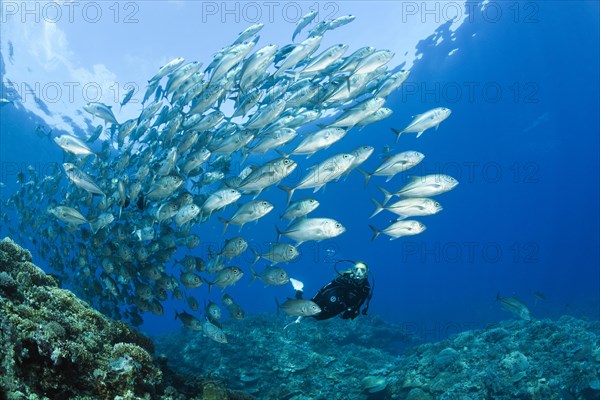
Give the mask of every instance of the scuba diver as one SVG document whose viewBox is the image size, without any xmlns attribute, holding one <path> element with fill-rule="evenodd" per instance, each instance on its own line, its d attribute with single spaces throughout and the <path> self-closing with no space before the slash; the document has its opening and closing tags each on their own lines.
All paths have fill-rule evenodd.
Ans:
<svg viewBox="0 0 600 400">
<path fill-rule="evenodd" d="M 328 319 L 340 314 L 342 319 L 354 319 L 359 315 L 361 306 L 366 302 L 366 306 L 362 311 L 362 315 L 366 315 L 373 292 L 374 288 L 374 279 L 372 289 L 368 277 L 369 273 L 368 266 L 363 262 L 354 262 L 350 260 L 341 260 L 336 262 L 336 265 L 342 262 L 348 262 L 354 264 L 350 269 L 340 272 L 336 271 L 337 275 L 335 279 L 324 286 L 319 290 L 311 300 L 319 306 L 322 311 L 312 317 L 318 320 L 323 320 Z M 296 298 L 301 299 L 303 294 L 302 289 L 303 285 L 297 281 L 292 281 L 296 290 Z"/>
</svg>

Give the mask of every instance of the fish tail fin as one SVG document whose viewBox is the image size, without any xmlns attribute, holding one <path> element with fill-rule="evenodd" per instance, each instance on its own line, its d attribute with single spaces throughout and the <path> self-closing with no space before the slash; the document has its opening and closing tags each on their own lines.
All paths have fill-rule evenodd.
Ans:
<svg viewBox="0 0 600 400">
<path fill-rule="evenodd" d="M 372 198 L 371 199 L 372 201 L 376 207 L 375 211 L 373 212 L 369 218 L 372 218 L 384 209 L 384 206 L 377 201 L 376 199 Z"/>
<path fill-rule="evenodd" d="M 253 261 L 252 260 L 252 264 L 254 264 L 259 261 L 260 257 L 261 257 L 259 253 L 253 248 L 251 248 L 251 251 L 254 253 L 255 257 Z"/>
<path fill-rule="evenodd" d="M 230 222 L 230 221 L 222 217 L 219 217 L 219 220 L 224 224 L 223 233 L 224 235 L 225 233 Z"/>
<path fill-rule="evenodd" d="M 244 163 L 247 159 L 250 153 L 250 151 L 244 146 L 241 150 L 242 155 L 241 159 L 241 163 Z"/>
<path fill-rule="evenodd" d="M 178 310 L 175 310 L 175 318 L 174 318 L 175 320 L 178 319 L 181 314 L 176 311 Z"/>
<path fill-rule="evenodd" d="M 404 131 L 403 130 L 399 130 L 394 128 L 390 128 L 392 131 L 396 136 L 395 143 L 397 143 L 402 133 L 404 133 Z"/>
<path fill-rule="evenodd" d="M 277 238 L 277 242 L 279 242 L 280 238 L 282 234 L 282 233 L 276 224 L 276 229 L 278 237 Z"/>
<path fill-rule="evenodd" d="M 96 235 L 97 229 L 95 229 L 94 222 L 98 221 L 96 220 L 92 221 L 88 221 L 88 223 L 92 232 L 92 234 Z"/>
<path fill-rule="evenodd" d="M 275 150 L 281 157 L 285 158 L 289 158 L 289 154 L 287 154 L 282 151 L 278 149 L 275 149 Z"/>
<path fill-rule="evenodd" d="M 291 200 L 291 198 L 295 190 L 296 189 L 292 188 L 282 185 L 280 185 L 277 187 L 287 192 L 287 203 L 285 204 L 289 204 Z"/>
<path fill-rule="evenodd" d="M 388 202 L 393 195 L 392 193 L 391 193 L 381 186 L 378 186 L 378 188 L 384 195 L 384 199 L 382 203 L 384 205 Z"/>
<path fill-rule="evenodd" d="M 276 312 L 278 315 L 280 308 L 281 310 L 281 307 L 278 301 L 277 297 L 275 297 L 276 307 Z"/>
<path fill-rule="evenodd" d="M 363 170 L 359 168 L 357 168 L 358 171 L 365 176 L 365 181 L 364 185 L 365 189 L 367 187 L 370 180 L 372 176 L 372 174 L 370 174 Z"/>
<path fill-rule="evenodd" d="M 251 266 L 250 269 L 250 270 L 252 274 L 252 279 L 249 284 L 248 286 L 252 285 L 258 276 L 257 274 Z"/>
<path fill-rule="evenodd" d="M 204 278 L 200 278 L 207 284 L 208 290 L 209 295 L 211 291 L 211 287 L 215 284 L 212 282 L 211 282 Z"/>
<path fill-rule="evenodd" d="M 373 226 L 374 225 L 369 225 L 369 226 L 374 232 L 373 236 L 371 240 L 374 241 L 381 233 L 381 231 Z"/>
</svg>

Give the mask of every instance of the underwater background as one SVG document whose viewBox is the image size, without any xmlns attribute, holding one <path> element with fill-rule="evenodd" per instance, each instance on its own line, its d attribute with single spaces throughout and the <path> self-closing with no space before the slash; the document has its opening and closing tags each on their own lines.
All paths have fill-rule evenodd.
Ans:
<svg viewBox="0 0 600 400">
<path fill-rule="evenodd" d="M 0 70 L 3 99 L 10 101 L 0 108 L 0 152 L 3 218 L 0 233 L 32 252 L 33 262 L 51 274 L 57 271 L 32 240 L 42 232 L 23 229 L 23 211 L 5 205 L 10 197 L 24 189 L 17 176 L 31 166 L 41 178 L 64 163 L 63 150 L 41 133 L 51 130 L 52 138 L 66 132 L 86 139 L 101 121 L 81 109 L 92 98 L 83 88 L 104 89 L 100 102 L 111 105 L 118 121 L 138 117 L 147 81 L 167 62 L 177 56 L 208 65 L 216 52 L 234 41 L 240 31 L 257 22 L 265 23 L 256 49 L 269 43 L 288 44 L 298 18 L 287 14 L 298 8 L 303 14 L 316 8 L 327 19 L 352 14 L 357 20 L 324 34 L 320 50 L 337 43 L 349 44 L 349 53 L 364 45 L 396 52 L 388 68 L 407 69 L 411 75 L 384 103 L 394 114 L 359 130 L 356 126 L 339 142 L 306 160 L 304 156 L 295 157 L 301 170 L 336 153 L 349 151 L 366 144 L 376 149 L 360 169 L 374 171 L 388 145 L 392 152 L 417 150 L 426 156 L 420 164 L 388 181 L 375 175 L 365 188 L 365 177 L 356 171 L 316 193 L 296 192 L 295 200 L 311 195 L 321 203 L 314 216 L 335 218 L 347 228 L 341 236 L 319 242 L 312 241 L 299 245 L 300 257 L 283 266 L 291 278 L 302 281 L 309 297 L 335 276 L 336 260 L 366 261 L 375 284 L 368 315 L 352 321 L 327 321 L 319 332 L 318 321 L 302 321 L 285 340 L 299 346 L 317 333 L 331 348 L 355 342 L 368 349 L 381 341 L 373 336 L 373 323 L 392 324 L 383 336 L 409 338 L 415 343 L 438 343 L 452 338 L 456 334 L 484 329 L 502 322 L 517 331 L 529 325 L 504 309 L 496 297 L 516 297 L 529 308 L 533 320 L 559 321 L 565 315 L 594 324 L 600 317 L 600 198 L 599 4 L 593 1 L 439 2 L 357 2 L 280 3 L 272 10 L 267 3 L 255 3 L 260 16 L 242 2 L 132 2 L 97 6 L 104 17 L 92 18 L 76 7 L 69 17 L 64 3 L 42 3 L 27 15 L 23 3 L 3 1 Z M 265 332 L 276 337 L 293 318 L 278 314 L 275 302 L 294 296 L 293 286 L 265 287 L 260 281 L 249 285 L 254 256 L 249 250 L 231 263 L 246 272 L 240 282 L 224 290 L 245 310 L 246 320 L 235 321 L 224 315 L 221 325 L 235 337 L 231 345 L 244 352 L 240 343 L 271 355 L 278 340 L 269 340 Z M 384 198 L 377 185 L 396 191 L 414 176 L 443 173 L 460 181 L 454 190 L 435 197 L 444 207 L 439 214 L 417 218 L 428 227 L 422 234 L 390 240 L 384 234 L 373 240 L 371 225 L 381 229 L 392 223 L 393 214 L 383 211 L 370 219 L 375 207 L 371 199 Z M 202 319 L 205 302 L 220 302 L 223 290 L 203 285 L 189 291 L 200 303 L 200 312 L 191 311 L 184 300 L 164 300 L 162 316 L 145 311 L 139 330 L 163 343 L 162 351 L 183 358 L 181 348 L 197 339 L 173 316 L 184 309 Z M 286 192 L 270 187 L 263 196 L 274 204 L 274 211 L 239 232 L 261 253 L 286 224 L 279 218 L 286 206 Z M 208 260 L 226 239 L 238 235 L 237 226 L 230 226 L 223 236 L 223 224 L 215 217 L 191 227 L 201 240 L 196 248 L 179 247 L 172 261 L 190 254 Z M 418 139 L 414 133 L 403 133 L 396 144 L 391 128 L 402 129 L 418 114 L 437 107 L 448 107 L 453 113 L 435 129 L 426 130 Z M 201 357 L 244 358 L 223 344 L 203 339 Z M 83 294 L 84 276 L 76 268 L 66 269 L 63 287 Z M 129 86 L 137 88 L 131 102 L 119 109 L 119 104 Z M 28 209 L 29 219 L 46 213 L 46 206 Z M 249 158 L 256 164 L 277 157 L 272 153 Z M 395 357 L 406 349 L 406 343 L 386 348 Z M 360 331 L 364 336 L 338 338 L 346 330 Z M 168 262 L 169 272 L 178 277 L 180 268 Z M 234 210 L 227 207 L 219 216 L 232 217 Z M 231 174 L 240 173 L 244 166 L 232 165 Z M 75 246 L 65 259 L 76 260 Z M 268 264 L 261 260 L 253 268 L 261 270 Z M 92 148 L 109 138 L 105 132 Z M 188 370 L 194 362 L 181 362 Z"/>
</svg>

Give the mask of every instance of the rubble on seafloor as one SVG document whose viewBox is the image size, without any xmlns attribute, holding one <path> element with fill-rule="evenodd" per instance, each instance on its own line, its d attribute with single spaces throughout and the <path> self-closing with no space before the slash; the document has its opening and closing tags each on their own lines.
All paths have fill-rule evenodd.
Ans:
<svg viewBox="0 0 600 400">
<path fill-rule="evenodd" d="M 473 400 L 493 399 L 586 400 L 600 399 L 600 321 L 586 321 L 567 316 L 554 320 L 507 320 L 483 329 L 465 332 L 435 343 L 415 344 L 411 335 L 377 317 L 362 317 L 352 321 L 337 319 L 318 321 L 309 318 L 285 328 L 292 318 L 272 313 L 250 316 L 242 321 L 228 321 L 224 329 L 230 342 L 225 345 L 215 343 L 195 332 L 187 331 L 156 338 L 157 353 L 167 354 L 169 360 L 178 360 L 172 367 L 189 374 L 197 373 L 210 374 L 228 386 L 254 394 L 257 398 L 297 400 L 319 399 L 328 400 L 338 399 Z"/>
<path fill-rule="evenodd" d="M 31 254 L 7 238 L 0 242 L 0 399 L 209 399 L 213 400 L 252 399 L 251 395 L 227 389 L 217 382 L 197 374 L 188 376 L 176 373 L 168 368 L 164 357 L 153 358 L 154 345 L 151 340 L 131 329 L 124 323 L 111 321 L 79 299 L 69 291 L 59 288 L 55 279 L 33 264 Z"/>
</svg>

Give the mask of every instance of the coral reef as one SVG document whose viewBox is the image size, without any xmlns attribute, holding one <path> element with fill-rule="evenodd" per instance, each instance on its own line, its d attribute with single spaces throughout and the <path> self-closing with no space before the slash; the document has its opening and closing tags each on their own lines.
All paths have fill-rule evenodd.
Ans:
<svg viewBox="0 0 600 400">
<path fill-rule="evenodd" d="M 173 367 L 190 374 L 209 374 L 229 387 L 249 392 L 262 399 L 363 399 L 367 400 L 386 399 L 500 399 L 600 399 L 600 321 L 582 321 L 566 315 L 558 320 L 505 321 L 482 330 L 464 332 L 439 342 L 413 345 L 414 340 L 397 326 L 387 323 L 376 317 L 363 317 L 350 322 L 338 319 L 323 321 L 307 319 L 283 329 L 290 320 L 280 315 L 265 314 L 249 317 L 243 321 L 230 321 L 225 329 L 229 339 L 228 345 L 219 345 L 190 330 L 156 339 L 157 351 L 178 362 Z"/>
<path fill-rule="evenodd" d="M 0 244 L 0 372 L 0 399 L 70 399 L 74 398 L 105 399 L 187 399 L 250 399 L 249 395 L 228 390 L 211 380 L 176 374 L 167 367 L 165 359 L 153 360 L 153 344 L 151 340 L 131 329 L 124 323 L 111 321 L 66 290 L 59 288 L 56 281 L 32 263 L 31 255 L 9 239 L 4 239 Z"/>
</svg>

